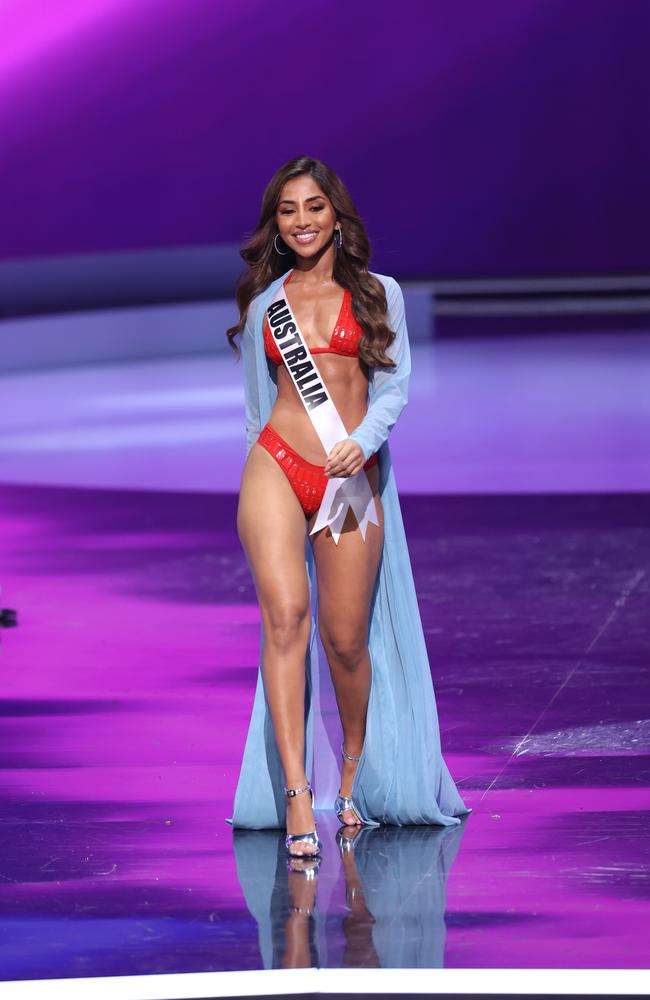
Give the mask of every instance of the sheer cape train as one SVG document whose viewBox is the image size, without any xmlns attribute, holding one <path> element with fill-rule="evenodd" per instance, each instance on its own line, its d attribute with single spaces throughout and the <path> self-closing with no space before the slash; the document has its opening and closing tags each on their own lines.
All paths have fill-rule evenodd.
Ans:
<svg viewBox="0 0 650 1000">
<path fill-rule="evenodd" d="M 436 701 L 387 438 L 407 399 L 410 370 L 410 353 L 402 290 L 394 278 L 375 273 L 386 289 L 389 324 L 397 336 L 388 351 L 397 369 L 370 368 L 367 414 L 350 436 L 360 444 L 367 459 L 372 453 L 379 453 L 380 479 L 379 488 L 384 511 L 384 546 L 371 605 L 369 644 L 372 672 L 365 741 L 351 792 L 363 819 L 369 823 L 458 825 L 461 815 L 469 813 L 442 756 Z M 328 666 L 317 635 L 317 590 L 314 560 L 306 529 L 305 557 L 311 597 L 311 636 L 305 659 L 306 685 L 305 709 L 306 773 L 314 785 L 317 809 L 332 809 L 339 782 L 340 729 Z M 284 828 L 285 820 L 284 778 L 264 690 L 261 662 L 265 635 L 261 627 L 257 686 L 235 797 L 232 821 L 234 827 L 253 829 Z M 289 270 L 252 300 L 241 340 L 245 387 L 247 450 L 251 448 L 271 412 L 277 393 L 276 375 L 264 352 L 262 321 L 267 307 Z"/>
</svg>

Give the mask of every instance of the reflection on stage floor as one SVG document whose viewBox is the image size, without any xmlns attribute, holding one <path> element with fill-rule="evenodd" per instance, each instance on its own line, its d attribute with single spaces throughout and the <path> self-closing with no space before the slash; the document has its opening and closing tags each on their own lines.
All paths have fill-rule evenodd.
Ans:
<svg viewBox="0 0 650 1000">
<path fill-rule="evenodd" d="M 234 841 L 237 873 L 246 904 L 258 927 L 260 951 L 265 968 L 291 968 L 313 966 L 381 968 L 443 968 L 445 950 L 446 880 L 470 817 L 453 827 L 413 827 L 345 828 L 330 814 L 318 814 L 319 833 L 326 846 L 320 859 L 287 859 L 281 831 L 234 831 Z"/>
<path fill-rule="evenodd" d="M 340 837 L 333 812 L 317 812 L 324 851 L 312 878 L 287 870 L 281 831 L 233 831 L 228 822 L 255 685 L 259 644 L 259 615 L 252 582 L 234 529 L 236 496 L 6 485 L 0 489 L 0 576 L 3 604 L 18 611 L 18 627 L 2 630 L 0 722 L 0 931 L 0 978 L 7 980 L 320 967 L 487 969 L 637 969 L 647 964 L 648 889 L 648 600 L 650 589 L 650 504 L 647 495 L 401 497 L 436 693 L 444 758 L 471 813 L 456 827 L 366 829 L 352 842 Z"/>
</svg>

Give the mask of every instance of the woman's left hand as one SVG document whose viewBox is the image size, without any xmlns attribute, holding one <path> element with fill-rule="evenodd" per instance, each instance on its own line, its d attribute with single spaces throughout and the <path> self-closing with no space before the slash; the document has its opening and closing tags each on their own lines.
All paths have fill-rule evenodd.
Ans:
<svg viewBox="0 0 650 1000">
<path fill-rule="evenodd" d="M 365 457 L 361 446 L 355 441 L 351 439 L 345 439 L 334 446 L 328 456 L 324 471 L 328 477 L 349 477 L 360 471 L 365 463 Z"/>
</svg>

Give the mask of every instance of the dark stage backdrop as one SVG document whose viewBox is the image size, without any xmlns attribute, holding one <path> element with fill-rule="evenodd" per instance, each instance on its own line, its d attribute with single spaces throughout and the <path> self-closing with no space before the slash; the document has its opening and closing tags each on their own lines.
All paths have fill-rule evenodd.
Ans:
<svg viewBox="0 0 650 1000">
<path fill-rule="evenodd" d="M 647 270 L 650 266 L 650 217 L 646 190 L 650 167 L 650 130 L 647 125 L 649 71 L 650 4 L 645 0 L 457 0 L 390 3 L 364 0 L 51 0 L 6 0 L 0 7 L 0 258 L 201 244 L 239 243 L 255 224 L 263 186 L 285 159 L 304 153 L 324 158 L 344 177 L 369 228 L 375 269 L 408 277 L 613 273 Z"/>
</svg>

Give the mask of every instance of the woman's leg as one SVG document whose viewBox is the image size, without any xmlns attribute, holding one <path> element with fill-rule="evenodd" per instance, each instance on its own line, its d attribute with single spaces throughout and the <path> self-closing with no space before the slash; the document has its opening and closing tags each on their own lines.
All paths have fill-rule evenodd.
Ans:
<svg viewBox="0 0 650 1000">
<path fill-rule="evenodd" d="M 310 632 L 309 587 L 305 564 L 305 516 L 283 470 L 265 449 L 256 444 L 252 448 L 245 467 L 241 483 L 237 520 L 238 532 L 252 572 L 260 606 L 265 638 L 262 666 L 266 693 L 287 787 L 294 788 L 305 786 L 304 743 L 305 658 Z M 315 828 L 309 793 L 304 793 L 287 799 L 287 833 L 298 834 L 307 832 Z M 313 845 L 297 842 L 292 849 L 296 853 L 314 853 Z"/>
<path fill-rule="evenodd" d="M 366 715 L 371 679 L 371 667 L 368 649 L 368 634 L 370 605 L 383 545 L 383 511 L 378 492 L 379 466 L 375 465 L 366 471 L 375 499 L 380 526 L 369 524 L 363 540 L 353 513 L 349 511 L 338 544 L 334 542 L 328 527 L 311 537 L 317 570 L 319 631 L 330 667 L 343 730 L 345 748 L 348 754 L 358 756 L 361 752 L 365 736 Z M 350 796 L 357 763 L 342 759 L 341 795 Z M 352 811 L 345 811 L 344 821 L 355 824 L 359 820 Z"/>
</svg>

